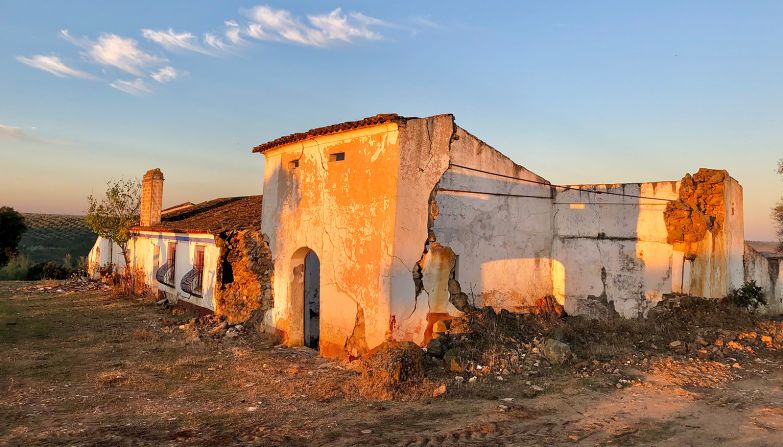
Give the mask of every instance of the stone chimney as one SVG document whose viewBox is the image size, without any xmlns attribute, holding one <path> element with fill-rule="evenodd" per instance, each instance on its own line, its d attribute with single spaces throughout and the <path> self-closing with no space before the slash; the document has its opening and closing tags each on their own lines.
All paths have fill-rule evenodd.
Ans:
<svg viewBox="0 0 783 447">
<path fill-rule="evenodd" d="M 160 168 L 155 168 L 147 171 L 143 177 L 142 182 L 141 199 L 140 226 L 147 227 L 156 225 L 161 222 L 161 215 L 163 191 L 163 184 L 164 178 Z"/>
</svg>

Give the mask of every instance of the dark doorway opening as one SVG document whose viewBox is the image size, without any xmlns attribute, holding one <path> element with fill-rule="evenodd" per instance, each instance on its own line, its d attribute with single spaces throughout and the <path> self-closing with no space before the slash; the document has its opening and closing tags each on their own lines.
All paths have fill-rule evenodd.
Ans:
<svg viewBox="0 0 783 447">
<path fill-rule="evenodd" d="M 313 251 L 309 251 L 305 257 L 304 266 L 304 345 L 317 350 L 319 349 L 320 327 L 320 262 L 318 257 Z"/>
</svg>

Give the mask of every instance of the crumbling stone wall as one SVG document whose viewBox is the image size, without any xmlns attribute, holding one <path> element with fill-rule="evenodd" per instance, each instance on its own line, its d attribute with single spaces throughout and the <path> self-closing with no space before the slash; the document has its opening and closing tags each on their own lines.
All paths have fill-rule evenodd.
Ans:
<svg viewBox="0 0 783 447">
<path fill-rule="evenodd" d="M 664 218 L 668 234 L 667 242 L 675 246 L 677 250 L 685 253 L 686 257 L 694 257 L 699 250 L 698 243 L 704 239 L 708 231 L 717 236 L 725 225 L 726 208 L 725 203 L 725 184 L 728 174 L 725 170 L 715 170 L 702 168 L 692 176 L 688 173 L 681 181 L 678 200 L 669 203 L 664 212 Z"/>
<path fill-rule="evenodd" d="M 221 251 L 220 259 L 217 271 L 217 285 L 215 295 L 215 313 L 226 316 L 230 324 L 252 321 L 261 321 L 265 312 L 273 307 L 274 303 L 271 283 L 273 271 L 273 264 L 270 250 L 260 231 L 256 229 L 234 230 L 223 233 L 216 237 L 216 243 Z"/>
</svg>

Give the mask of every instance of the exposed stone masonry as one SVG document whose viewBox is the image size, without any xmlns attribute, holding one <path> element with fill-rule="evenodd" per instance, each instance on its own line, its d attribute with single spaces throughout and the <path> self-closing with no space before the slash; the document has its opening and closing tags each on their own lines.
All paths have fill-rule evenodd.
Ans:
<svg viewBox="0 0 783 447">
<path fill-rule="evenodd" d="M 725 183 L 728 173 L 724 170 L 715 170 L 702 168 L 692 176 L 688 174 L 682 179 L 679 192 L 679 199 L 668 204 L 664 213 L 664 217 L 668 234 L 667 242 L 674 245 L 676 249 L 683 251 L 688 256 L 694 256 L 697 250 L 696 244 L 703 240 L 709 230 L 715 235 L 724 227 L 726 211 L 724 195 Z"/>
</svg>

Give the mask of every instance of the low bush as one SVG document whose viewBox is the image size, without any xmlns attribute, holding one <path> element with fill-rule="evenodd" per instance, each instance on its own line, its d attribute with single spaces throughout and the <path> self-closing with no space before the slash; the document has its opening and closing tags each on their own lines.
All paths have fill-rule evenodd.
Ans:
<svg viewBox="0 0 783 447">
<path fill-rule="evenodd" d="M 66 279 L 73 273 L 72 269 L 67 268 L 64 266 L 54 262 L 49 261 L 31 265 L 27 271 L 26 278 L 28 280 L 33 280 L 52 279 L 59 280 Z"/>
<path fill-rule="evenodd" d="M 30 265 L 30 262 L 28 257 L 24 255 L 17 255 L 10 259 L 8 263 L 0 269 L 0 280 L 22 280 L 26 279 L 28 270 Z"/>
<path fill-rule="evenodd" d="M 753 280 L 743 283 L 743 286 L 738 289 L 732 289 L 725 298 L 726 301 L 738 307 L 744 308 L 757 309 L 759 306 L 767 304 L 763 289 L 754 282 L 756 281 Z"/>
</svg>

